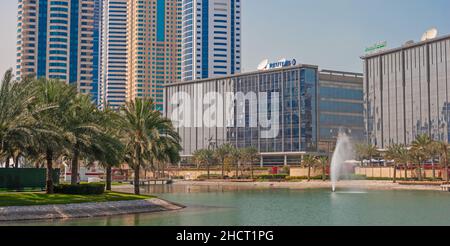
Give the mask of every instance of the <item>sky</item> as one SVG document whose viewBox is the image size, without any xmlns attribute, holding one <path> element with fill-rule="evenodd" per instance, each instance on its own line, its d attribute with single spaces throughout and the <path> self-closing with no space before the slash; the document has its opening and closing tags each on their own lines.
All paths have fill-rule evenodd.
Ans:
<svg viewBox="0 0 450 246">
<path fill-rule="evenodd" d="M 431 27 L 436 27 L 439 31 L 439 35 L 450 34 L 450 0 L 242 0 L 242 72 L 254 71 L 259 63 L 265 59 L 276 61 L 282 58 L 296 59 L 298 63 L 317 65 L 322 69 L 327 69 L 357 72 L 362 72 L 362 63 L 359 57 L 364 54 L 364 49 L 380 41 L 387 41 L 389 48 L 395 48 L 410 40 L 418 41 L 423 33 Z M 17 0 L 1 0 L 0 17 L 0 73 L 15 65 Z"/>
</svg>

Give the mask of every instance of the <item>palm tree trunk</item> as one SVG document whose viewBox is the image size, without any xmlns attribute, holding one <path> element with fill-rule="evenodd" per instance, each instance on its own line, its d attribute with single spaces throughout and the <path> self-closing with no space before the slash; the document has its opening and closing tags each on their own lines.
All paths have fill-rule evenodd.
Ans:
<svg viewBox="0 0 450 246">
<path fill-rule="evenodd" d="M 254 177 L 254 170 L 253 163 L 250 164 L 251 172 L 251 179 L 255 178 Z"/>
<path fill-rule="evenodd" d="M 210 166 L 208 162 L 207 167 L 207 178 L 209 181 L 210 177 Z"/>
<path fill-rule="evenodd" d="M 46 152 L 47 169 L 46 186 L 46 193 L 48 194 L 52 194 L 54 193 L 53 176 L 53 162 L 52 164 L 53 159 L 53 155 L 52 151 L 48 149 Z"/>
<path fill-rule="evenodd" d="M 326 168 L 324 164 L 322 166 L 322 181 L 325 181 L 326 179 Z"/>
<path fill-rule="evenodd" d="M 225 164 L 223 159 L 222 161 L 222 167 L 221 174 L 223 180 L 224 178 L 224 174 Z"/>
<path fill-rule="evenodd" d="M 422 181 L 422 165 L 421 161 L 419 161 L 418 170 L 418 177 L 419 181 Z"/>
<path fill-rule="evenodd" d="M 139 182 L 140 182 L 139 174 L 142 160 L 141 159 L 140 149 L 138 147 L 136 150 L 136 155 L 138 163 L 137 164 L 134 169 L 134 193 L 137 195 L 141 194 L 140 193 L 140 186 Z"/>
<path fill-rule="evenodd" d="M 111 185 L 112 181 L 112 166 L 108 164 L 106 167 L 106 189 L 107 191 L 111 191 L 112 189 Z"/>
<path fill-rule="evenodd" d="M 404 176 L 406 182 L 408 179 L 407 175 L 408 171 L 408 163 L 405 164 L 405 169 L 404 174 L 405 172 L 405 178 Z"/>
<path fill-rule="evenodd" d="M 139 195 L 140 195 L 140 186 L 139 182 L 140 180 L 139 175 L 140 169 L 140 165 L 137 165 L 134 170 L 134 194 Z"/>
<path fill-rule="evenodd" d="M 395 163 L 394 166 L 393 179 L 393 183 L 396 183 L 397 182 L 396 178 L 397 174 L 396 176 L 397 170 L 397 166 Z"/>
<path fill-rule="evenodd" d="M 308 165 L 308 175 L 307 179 L 308 177 L 307 181 L 310 182 L 311 169 L 311 165 Z"/>
<path fill-rule="evenodd" d="M 18 154 L 14 159 L 14 168 L 18 168 L 19 166 L 19 160 L 20 154 Z"/>
<path fill-rule="evenodd" d="M 445 167 L 446 181 L 448 183 L 450 179 L 449 175 L 448 174 L 448 170 L 449 172 L 448 167 L 448 161 L 446 157 L 445 159 L 445 164 L 444 162 Z"/>
<path fill-rule="evenodd" d="M 432 180 L 434 181 L 436 176 L 435 173 L 435 165 L 433 160 L 432 165 Z"/>
<path fill-rule="evenodd" d="M 7 156 L 5 162 L 5 168 L 9 168 L 10 166 L 10 158 L 11 157 Z"/>
<path fill-rule="evenodd" d="M 73 185 L 77 184 L 80 180 L 78 180 L 78 162 L 79 154 L 78 149 L 74 148 L 73 151 L 73 153 L 71 165 L 71 184 Z"/>
</svg>

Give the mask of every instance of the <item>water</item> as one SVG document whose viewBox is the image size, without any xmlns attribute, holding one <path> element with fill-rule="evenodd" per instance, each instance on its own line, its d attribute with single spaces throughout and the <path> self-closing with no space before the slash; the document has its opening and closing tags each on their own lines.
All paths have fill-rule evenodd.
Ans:
<svg viewBox="0 0 450 246">
<path fill-rule="evenodd" d="M 450 225 L 450 193 L 435 191 L 346 191 L 341 189 L 334 193 L 327 189 L 313 190 L 263 189 L 244 188 L 213 186 L 180 185 L 155 186 L 147 191 L 169 200 L 187 205 L 187 208 L 179 211 L 106 217 L 64 220 L 3 223 L 3 225 L 39 225 L 62 226 L 82 225 L 99 226 L 111 225 L 118 226 L 167 226 L 171 225 L 180 226 L 219 225 L 223 226 L 280 225 L 304 225 L 308 226 L 325 225 L 355 225 Z"/>
<path fill-rule="evenodd" d="M 332 185 L 332 191 L 335 192 L 336 190 L 336 185 L 342 173 L 343 165 L 345 161 L 353 159 L 354 153 L 353 149 L 352 144 L 348 135 L 344 132 L 340 131 L 338 135 L 338 139 L 337 139 L 335 151 L 332 157 L 330 174 Z"/>
</svg>

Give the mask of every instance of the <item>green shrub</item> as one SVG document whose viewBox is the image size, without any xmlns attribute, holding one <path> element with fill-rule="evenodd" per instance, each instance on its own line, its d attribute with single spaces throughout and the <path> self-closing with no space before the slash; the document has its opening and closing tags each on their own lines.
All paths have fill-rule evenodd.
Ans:
<svg viewBox="0 0 450 246">
<path fill-rule="evenodd" d="M 257 176 L 257 179 L 266 180 L 282 180 L 287 179 L 285 178 L 289 175 L 285 174 L 271 174 L 267 175 L 263 175 Z"/>
<path fill-rule="evenodd" d="M 78 184 L 74 185 L 68 184 L 61 184 L 54 187 L 54 192 L 56 193 L 63 194 L 84 195 L 96 195 L 103 194 L 105 190 L 105 184 L 103 183 L 89 183 L 87 184 Z"/>
<path fill-rule="evenodd" d="M 295 180 L 306 180 L 309 178 L 306 176 L 297 177 L 293 176 L 289 176 L 285 178 L 287 179 L 286 180 L 290 181 Z M 322 180 L 322 176 L 321 175 L 319 176 L 311 176 L 310 179 L 313 180 Z M 328 179 L 328 176 L 325 178 Z"/>
</svg>

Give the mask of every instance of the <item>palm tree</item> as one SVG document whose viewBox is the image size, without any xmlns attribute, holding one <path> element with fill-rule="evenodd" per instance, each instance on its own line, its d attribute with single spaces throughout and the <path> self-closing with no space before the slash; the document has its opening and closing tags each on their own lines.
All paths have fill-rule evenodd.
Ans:
<svg viewBox="0 0 450 246">
<path fill-rule="evenodd" d="M 63 115 L 64 123 L 63 127 L 71 146 L 70 156 L 71 160 L 71 184 L 77 184 L 78 180 L 78 176 L 79 158 L 87 158 L 92 155 L 92 147 L 101 137 L 104 132 L 101 125 L 102 117 L 99 116 L 99 111 L 92 102 L 90 96 L 79 94 L 75 98 L 73 103 L 69 108 L 67 112 Z"/>
<path fill-rule="evenodd" d="M 201 150 L 196 150 L 193 154 L 193 158 L 199 167 L 200 166 L 205 166 L 207 169 L 207 179 L 210 179 L 210 166 L 214 164 L 216 160 L 215 159 L 214 155 L 214 151 L 209 149 L 199 149 Z"/>
<path fill-rule="evenodd" d="M 139 173 L 144 164 L 144 160 L 151 161 L 156 157 L 155 153 L 158 149 L 157 142 L 162 138 L 174 143 L 179 142 L 180 138 L 169 119 L 162 117 L 161 113 L 155 109 L 155 105 L 153 100 L 139 99 L 135 99 L 134 101 L 128 102 L 122 110 L 123 116 L 123 142 L 125 146 L 125 154 L 124 158 L 127 162 L 134 170 L 134 190 L 135 194 L 140 194 L 139 183 Z"/>
<path fill-rule="evenodd" d="M 399 144 L 395 144 L 390 146 L 389 147 L 385 153 L 385 159 L 388 159 L 394 161 L 394 162 L 393 184 L 397 182 L 396 176 L 397 178 L 397 169 L 399 164 L 404 164 L 406 167 L 410 157 L 409 156 L 407 148 L 403 145 Z M 407 171 L 405 171 L 405 180 L 407 175 Z"/>
<path fill-rule="evenodd" d="M 235 165 L 235 178 L 238 179 L 239 177 L 239 172 L 240 164 L 242 156 L 242 154 L 241 150 L 233 146 L 234 147 L 230 150 L 229 157 L 230 161 Z"/>
<path fill-rule="evenodd" d="M 302 163 L 304 166 L 308 168 L 308 173 L 307 178 L 308 182 L 310 181 L 311 177 L 311 169 L 317 162 L 317 158 L 311 155 L 305 155 L 303 158 Z"/>
<path fill-rule="evenodd" d="M 412 143 L 411 148 L 412 154 L 414 158 L 418 163 L 418 176 L 420 181 L 424 180 L 423 179 L 422 174 L 423 166 L 425 161 L 430 158 L 431 154 L 430 153 L 430 146 L 432 142 L 429 136 L 425 134 L 424 134 L 417 136 L 415 140 Z"/>
<path fill-rule="evenodd" d="M 108 108 L 107 108 L 97 116 L 101 118 L 101 126 L 103 129 L 103 133 L 99 135 L 95 142 L 91 145 L 93 156 L 93 160 L 97 160 L 100 165 L 106 170 L 106 190 L 111 191 L 112 181 L 112 167 L 120 166 L 124 158 L 124 146 L 120 140 L 121 129 L 120 120 L 120 116 L 115 112 Z"/>
<path fill-rule="evenodd" d="M 43 107 L 48 106 L 52 108 L 37 115 L 38 123 L 47 131 L 42 131 L 37 137 L 38 141 L 32 148 L 38 153 L 44 153 L 47 167 L 46 190 L 49 194 L 53 193 L 53 180 L 52 176 L 53 170 L 53 161 L 60 158 L 62 155 L 67 154 L 67 150 L 70 149 L 68 135 L 65 131 L 66 122 L 64 121 L 65 115 L 73 105 L 77 92 L 75 87 L 68 85 L 62 81 L 42 78 L 34 81 L 34 83 L 36 90 L 37 101 L 36 105 L 39 107 Z"/>
<path fill-rule="evenodd" d="M 441 162 L 443 162 L 445 172 L 446 180 L 447 184 L 449 182 L 450 178 L 448 174 L 448 157 L 450 145 L 446 142 L 442 141 L 437 141 L 439 142 L 435 142 L 434 146 L 438 152 L 440 156 Z"/>
<path fill-rule="evenodd" d="M 221 166 L 221 173 L 222 179 L 224 179 L 225 167 L 225 160 L 229 155 L 233 147 L 231 144 L 225 144 L 216 149 L 214 154 L 215 154 L 216 159 L 220 162 Z"/>
<path fill-rule="evenodd" d="M 369 160 L 369 166 L 372 166 L 372 159 L 377 156 L 378 156 L 379 153 L 376 147 L 377 146 L 375 146 L 371 144 L 357 144 L 356 147 L 356 153 L 359 157 L 361 160 L 361 164 L 365 158 Z"/>
<path fill-rule="evenodd" d="M 253 179 L 254 175 L 253 167 L 253 163 L 258 161 L 259 159 L 259 154 L 258 149 L 257 149 L 254 147 L 248 147 L 243 149 L 242 150 L 242 159 L 245 164 L 250 166 L 251 174 L 251 179 Z"/>
<path fill-rule="evenodd" d="M 325 181 L 326 179 L 326 168 L 329 164 L 328 163 L 328 157 L 326 156 L 322 156 L 318 158 L 318 162 L 319 162 L 322 168 L 322 180 Z"/>
<path fill-rule="evenodd" d="M 2 152 L 5 159 L 5 167 L 9 169 L 10 163 L 10 159 L 14 157 L 17 166 L 17 157 L 20 151 L 32 145 L 34 140 L 33 138 L 40 129 L 37 127 L 35 115 L 47 109 L 46 107 L 43 108 L 31 107 L 35 102 L 34 89 L 30 78 L 26 78 L 22 81 L 18 82 L 12 80 L 13 75 L 12 70 L 8 70 L 5 74 L 2 81 L 0 89 L 0 152 Z"/>
</svg>

